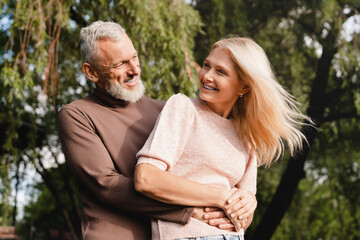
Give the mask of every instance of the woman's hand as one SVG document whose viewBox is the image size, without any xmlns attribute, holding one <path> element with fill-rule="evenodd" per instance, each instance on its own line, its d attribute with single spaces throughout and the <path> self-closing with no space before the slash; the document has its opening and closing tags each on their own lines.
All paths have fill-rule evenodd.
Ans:
<svg viewBox="0 0 360 240">
<path fill-rule="evenodd" d="M 230 190 L 192 181 L 184 177 L 175 175 L 169 172 L 161 170 L 157 167 L 150 164 L 141 164 L 136 167 L 134 177 L 135 189 L 139 192 L 153 199 L 170 204 L 177 204 L 187 206 L 208 206 L 221 208 L 227 215 L 234 225 L 236 230 L 240 230 L 242 228 L 246 228 L 249 224 L 246 217 L 251 216 L 257 205 L 255 195 L 248 191 L 235 188 Z"/>
<path fill-rule="evenodd" d="M 256 195 L 251 192 L 247 190 L 243 189 L 238 189 L 234 188 L 236 189 L 231 196 L 227 201 L 229 205 L 227 212 L 232 218 L 236 217 L 239 219 L 243 219 L 247 218 L 254 213 L 255 210 L 257 206 L 257 201 L 255 196 Z"/>
<path fill-rule="evenodd" d="M 227 199 L 226 203 L 222 208 L 228 216 L 238 232 L 242 228 L 246 229 L 250 225 L 252 218 L 254 212 L 257 206 L 257 201 L 255 195 L 251 192 L 244 189 L 239 189 L 235 188 L 230 191 L 232 192 L 231 196 Z"/>
</svg>

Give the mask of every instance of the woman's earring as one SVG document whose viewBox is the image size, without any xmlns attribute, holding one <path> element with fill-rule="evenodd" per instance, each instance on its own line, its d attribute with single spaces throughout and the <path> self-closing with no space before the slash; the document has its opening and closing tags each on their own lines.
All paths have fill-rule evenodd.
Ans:
<svg viewBox="0 0 360 240">
<path fill-rule="evenodd" d="M 241 99 L 243 96 L 242 92 L 240 95 Z"/>
</svg>

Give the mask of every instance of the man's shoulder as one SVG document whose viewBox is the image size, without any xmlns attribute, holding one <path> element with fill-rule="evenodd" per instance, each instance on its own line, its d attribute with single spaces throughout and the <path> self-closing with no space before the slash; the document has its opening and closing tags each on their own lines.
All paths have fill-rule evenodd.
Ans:
<svg viewBox="0 0 360 240">
<path fill-rule="evenodd" d="M 68 124 L 70 120 L 81 121 L 85 120 L 89 118 L 88 116 L 93 114 L 93 113 L 97 111 L 97 109 L 96 105 L 98 105 L 94 99 L 90 96 L 80 99 L 75 100 L 61 107 L 57 117 L 58 121 L 58 124 L 61 125 Z"/>
<path fill-rule="evenodd" d="M 80 111 L 84 111 L 87 109 L 95 107 L 98 105 L 99 105 L 92 96 L 92 95 L 87 96 L 87 97 L 75 100 L 61 107 L 60 112 L 65 110 Z"/>
<path fill-rule="evenodd" d="M 70 111 L 75 112 L 92 115 L 97 113 L 98 111 L 102 111 L 106 109 L 117 108 L 117 107 L 111 106 L 102 101 L 98 99 L 93 95 L 89 95 L 89 96 L 81 99 L 75 100 L 65 105 L 60 109 L 60 113 L 64 111 Z M 118 109 L 122 109 L 122 111 L 131 111 L 135 108 L 139 109 L 156 110 L 161 111 L 165 104 L 165 101 L 162 101 L 144 96 L 143 97 L 136 102 L 137 103 L 133 103 L 126 105 L 119 106 L 118 105 Z"/>
<path fill-rule="evenodd" d="M 155 99 L 145 96 L 144 96 L 136 103 L 139 104 L 146 105 L 156 107 L 154 108 L 159 108 L 162 109 L 166 102 L 164 101 L 159 100 Z"/>
</svg>

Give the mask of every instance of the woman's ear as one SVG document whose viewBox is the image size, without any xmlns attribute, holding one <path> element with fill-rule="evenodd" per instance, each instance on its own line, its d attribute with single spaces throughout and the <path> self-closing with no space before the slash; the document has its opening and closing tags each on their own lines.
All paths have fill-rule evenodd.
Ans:
<svg viewBox="0 0 360 240">
<path fill-rule="evenodd" d="M 248 85 L 244 85 L 239 92 L 239 95 L 242 96 L 249 92 L 250 91 L 250 87 Z"/>
<path fill-rule="evenodd" d="M 93 67 L 88 63 L 83 63 L 82 68 L 83 71 L 87 78 L 92 81 L 96 83 L 100 80 L 99 79 L 98 75 Z"/>
</svg>

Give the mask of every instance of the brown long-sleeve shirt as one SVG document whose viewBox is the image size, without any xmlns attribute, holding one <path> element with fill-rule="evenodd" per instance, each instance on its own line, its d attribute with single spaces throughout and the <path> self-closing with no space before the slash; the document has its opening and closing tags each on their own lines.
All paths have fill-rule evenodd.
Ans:
<svg viewBox="0 0 360 240">
<path fill-rule="evenodd" d="M 108 240 L 117 239 L 132 239 L 136 240 L 149 239 L 151 234 L 149 217 L 186 224 L 189 220 L 193 209 L 164 204 L 143 196 L 134 190 L 133 178 L 134 168 L 137 161 L 136 153 L 141 149 L 155 124 L 157 117 L 165 103 L 145 97 L 141 98 L 137 103 L 128 103 L 113 98 L 105 93 L 102 89 L 96 88 L 93 94 L 86 98 L 72 102 L 61 109 L 58 117 L 59 133 L 63 149 L 67 162 L 75 173 L 81 185 L 80 194 L 84 204 L 82 224 L 83 239 L 89 240 L 96 239 Z"/>
</svg>

